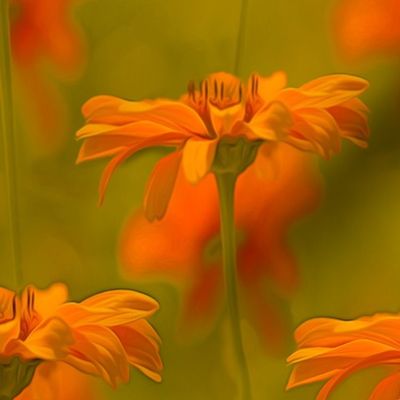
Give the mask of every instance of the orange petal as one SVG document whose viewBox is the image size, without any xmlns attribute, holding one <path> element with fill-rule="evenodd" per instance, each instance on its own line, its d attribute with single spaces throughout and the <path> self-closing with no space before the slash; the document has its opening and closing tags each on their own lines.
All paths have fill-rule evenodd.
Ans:
<svg viewBox="0 0 400 400">
<path fill-rule="evenodd" d="M 292 117 L 290 112 L 284 104 L 280 102 L 274 102 L 261 108 L 254 116 L 249 123 L 241 121 L 233 128 L 233 132 L 239 134 L 246 134 L 255 139 L 261 139 L 269 141 L 279 141 L 286 137 L 292 124 Z"/>
<path fill-rule="evenodd" d="M 26 359 L 60 360 L 64 358 L 68 351 L 68 347 L 73 341 L 71 331 L 69 327 L 64 321 L 59 318 L 52 318 L 44 321 L 35 328 L 24 341 L 17 339 L 11 341 L 5 348 L 5 353 L 11 356 L 17 354 Z"/>
<path fill-rule="evenodd" d="M 9 290 L 4 288 L 0 288 L 0 308 L 2 315 L 0 321 L 0 351 L 4 351 L 5 347 L 9 341 L 18 337 L 20 329 L 20 303 L 16 296 L 15 292 Z"/>
<path fill-rule="evenodd" d="M 150 378 L 158 382 L 161 381 L 160 371 L 161 371 L 163 367 L 161 359 L 159 355 L 159 337 L 147 321 L 144 320 L 140 320 L 128 325 L 113 327 L 113 332 L 117 335 L 123 346 L 126 352 L 129 363 L 141 371 Z"/>
<path fill-rule="evenodd" d="M 98 400 L 103 398 L 96 388 L 96 383 L 93 377 L 87 375 L 63 362 L 41 362 L 37 368 L 31 383 L 21 394 L 17 396 L 15 400 L 31 400 L 35 399 L 46 400 L 69 400 L 73 399 Z"/>
<path fill-rule="evenodd" d="M 109 96 L 97 96 L 87 101 L 83 106 L 82 111 L 86 119 L 92 123 L 121 125 L 137 121 L 149 121 L 161 124 L 169 127 L 170 129 L 177 130 L 182 133 L 193 134 L 208 137 L 208 133 L 207 129 L 199 115 L 190 107 L 180 102 L 167 100 L 163 100 L 132 102 Z"/>
<path fill-rule="evenodd" d="M 84 326 L 74 329 L 74 342 L 70 348 L 70 355 L 64 360 L 70 365 L 88 374 L 96 374 L 100 376 L 113 387 L 116 387 L 119 382 L 127 382 L 129 378 L 129 365 L 125 351 L 119 339 L 110 329 L 100 326 Z"/>
<path fill-rule="evenodd" d="M 218 141 L 216 140 L 203 140 L 189 139 L 185 144 L 183 151 L 182 165 L 187 179 L 192 183 L 196 183 L 207 174 L 210 170 L 213 162 Z"/>
<path fill-rule="evenodd" d="M 161 159 L 156 165 L 148 181 L 144 202 L 145 213 L 146 217 L 149 221 L 159 220 L 163 218 L 167 210 L 170 199 L 174 188 L 182 157 L 182 151 L 176 151 Z"/>
<path fill-rule="evenodd" d="M 311 81 L 303 85 L 298 89 L 289 88 L 284 90 L 278 95 L 277 100 L 281 101 L 285 104 L 292 110 L 303 108 L 308 108 L 312 107 L 325 108 L 333 107 L 356 97 L 365 91 L 369 85 L 367 81 L 358 77 L 347 75 L 328 75 Z"/>
<path fill-rule="evenodd" d="M 283 71 L 278 71 L 270 76 L 266 77 L 258 76 L 258 93 L 264 102 L 268 104 L 272 102 L 276 97 L 281 90 L 284 89 L 287 83 L 287 74 Z"/>
<path fill-rule="evenodd" d="M 66 303 L 59 308 L 59 314 L 70 324 L 76 326 L 98 324 L 105 326 L 114 326 L 132 322 L 138 319 L 148 317 L 154 313 L 159 307 L 158 302 L 148 296 L 141 293 L 129 290 L 113 290 L 100 293 L 85 300 L 80 303 Z"/>
</svg>

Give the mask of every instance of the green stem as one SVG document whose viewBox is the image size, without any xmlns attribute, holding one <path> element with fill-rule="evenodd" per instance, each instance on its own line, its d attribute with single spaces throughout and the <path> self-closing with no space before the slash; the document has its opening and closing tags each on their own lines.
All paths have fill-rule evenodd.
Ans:
<svg viewBox="0 0 400 400">
<path fill-rule="evenodd" d="M 238 303 L 236 275 L 237 270 L 236 255 L 236 239 L 234 215 L 234 196 L 236 180 L 238 175 L 231 172 L 225 173 L 215 173 L 219 193 L 220 209 L 221 239 L 222 243 L 223 259 L 227 302 L 229 315 L 230 325 L 233 342 L 235 357 L 240 374 L 241 394 L 241 399 L 248 400 L 252 399 L 249 373 L 243 345 L 240 323 L 239 307 Z"/>
<path fill-rule="evenodd" d="M 243 51 L 245 43 L 245 27 L 247 18 L 248 6 L 248 0 L 241 0 L 241 5 L 240 9 L 239 22 L 238 26 L 239 26 L 237 35 L 236 46 L 234 65 L 234 72 L 236 75 L 240 72 L 241 52 Z"/>
<path fill-rule="evenodd" d="M 5 178 L 5 187 L 8 213 L 9 233 L 9 237 L 11 253 L 11 264 L 15 274 L 16 289 L 19 289 L 22 281 L 22 272 L 19 257 L 19 249 L 18 214 L 16 190 L 16 175 L 14 145 L 14 124 L 13 107 L 12 84 L 10 44 L 9 25 L 9 4 L 8 0 L 0 0 L 0 101 L 1 136 L 3 143 Z"/>
</svg>

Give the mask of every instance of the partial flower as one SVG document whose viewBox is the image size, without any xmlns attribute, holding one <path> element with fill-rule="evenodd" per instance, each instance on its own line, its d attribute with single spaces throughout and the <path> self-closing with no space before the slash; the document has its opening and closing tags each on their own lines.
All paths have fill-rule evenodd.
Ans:
<svg viewBox="0 0 400 400">
<path fill-rule="evenodd" d="M 64 78 L 74 77 L 85 61 L 85 51 L 81 33 L 71 16 L 72 6 L 78 1 L 70 0 L 10 0 L 11 32 L 11 44 L 13 59 L 21 89 L 26 95 L 26 109 L 31 121 L 34 121 L 34 128 L 30 123 L 29 130 L 36 134 L 42 148 L 49 150 L 55 150 L 61 145 L 66 137 L 67 110 L 63 100 L 56 86 L 42 69 L 44 63 L 50 64 Z"/>
<path fill-rule="evenodd" d="M 158 303 L 146 295 L 128 290 L 115 290 L 103 292 L 88 298 L 79 303 L 67 302 L 67 287 L 62 284 L 54 284 L 49 289 L 42 291 L 32 286 L 26 287 L 21 296 L 17 296 L 14 292 L 1 288 L 0 293 L 1 318 L 0 325 L 0 356 L 1 364 L 6 365 L 17 357 L 23 362 L 38 361 L 48 363 L 63 362 L 83 373 L 100 377 L 114 387 L 119 383 L 129 381 L 129 365 L 133 366 L 152 379 L 159 382 L 162 366 L 159 354 L 159 337 L 147 320 L 158 308 Z"/>
<path fill-rule="evenodd" d="M 397 0 L 339 0 L 334 13 L 334 26 L 335 34 L 340 50 L 345 57 L 352 60 L 357 59 L 376 54 L 391 54 L 396 55 L 400 54 L 400 2 Z"/>
<path fill-rule="evenodd" d="M 304 322 L 296 331 L 295 336 L 298 348 L 288 359 L 289 363 L 295 364 L 288 384 L 288 389 L 315 382 L 327 381 L 318 394 L 317 400 L 323 400 L 327 399 L 336 386 L 353 373 L 365 368 L 377 366 L 388 366 L 392 368 L 390 374 L 379 383 L 370 395 L 369 400 L 398 400 L 400 393 L 400 348 L 399 341 L 400 319 L 399 314 L 377 314 L 372 316 L 362 317 L 355 320 L 346 321 L 329 318 L 317 318 Z"/>
<path fill-rule="evenodd" d="M 314 158 L 285 144 L 279 144 L 262 147 L 256 160 L 238 179 L 235 200 L 238 260 L 238 281 L 243 301 L 243 313 L 259 336 L 265 348 L 276 351 L 282 350 L 288 336 L 288 323 L 284 305 L 298 284 L 297 263 L 287 240 L 287 232 L 298 219 L 315 209 L 319 202 L 321 188 L 319 175 L 316 171 Z M 220 233 L 220 225 L 217 189 L 212 176 L 208 175 L 195 186 L 189 183 L 181 166 L 168 212 L 161 221 L 150 223 L 146 218 L 143 210 L 136 212 L 127 222 L 123 229 L 120 241 L 120 259 L 125 276 L 135 281 L 139 279 L 167 281 L 177 286 L 183 297 L 181 324 L 178 331 L 181 338 L 184 331 L 186 338 L 199 333 L 205 334 L 209 332 L 220 315 L 223 302 L 224 288 Z M 263 153 L 268 153 L 268 158 L 264 157 Z"/>
<path fill-rule="evenodd" d="M 111 160 L 105 169 L 100 184 L 100 201 L 103 197 L 113 171 L 126 159 L 142 149 L 155 146 L 170 146 L 177 150 L 158 162 L 149 180 L 145 201 L 145 209 L 148 220 L 161 219 L 165 213 L 174 187 L 180 164 L 187 180 L 195 184 L 212 169 L 214 159 L 220 140 L 244 138 L 246 142 L 259 143 L 285 142 L 301 150 L 315 152 L 326 158 L 339 151 L 342 137 L 362 146 L 366 146 L 369 132 L 366 118 L 367 108 L 357 97 L 368 87 L 367 82 L 361 78 L 345 75 L 334 75 L 322 77 L 296 88 L 286 88 L 286 75 L 280 71 L 267 78 L 254 74 L 245 85 L 235 76 L 222 72 L 209 75 L 197 89 L 192 82 L 187 93 L 178 101 L 161 99 L 133 102 L 110 96 L 97 96 L 89 100 L 83 107 L 83 113 L 88 123 L 77 132 L 78 139 L 84 139 L 77 161 L 81 162 L 111 156 Z"/>
</svg>

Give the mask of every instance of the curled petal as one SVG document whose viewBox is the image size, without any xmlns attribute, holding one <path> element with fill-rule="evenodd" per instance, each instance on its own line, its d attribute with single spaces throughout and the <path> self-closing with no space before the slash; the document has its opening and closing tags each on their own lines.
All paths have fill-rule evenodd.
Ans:
<svg viewBox="0 0 400 400">
<path fill-rule="evenodd" d="M 368 400 L 398 400 L 400 396 L 400 371 L 390 375 L 384 379 L 377 385 Z"/>
<path fill-rule="evenodd" d="M 181 151 L 176 151 L 160 160 L 154 169 L 148 183 L 144 203 L 145 212 L 146 218 L 150 221 L 159 220 L 163 218 L 167 210 L 168 206 L 174 187 L 182 157 Z"/>
<path fill-rule="evenodd" d="M 113 332 L 117 335 L 125 350 L 129 363 L 141 371 L 150 378 L 158 382 L 161 381 L 160 371 L 162 370 L 163 366 L 159 353 L 159 344 L 160 340 L 157 334 L 148 322 L 144 320 L 139 320 L 127 325 L 119 326 L 112 328 Z"/>
</svg>

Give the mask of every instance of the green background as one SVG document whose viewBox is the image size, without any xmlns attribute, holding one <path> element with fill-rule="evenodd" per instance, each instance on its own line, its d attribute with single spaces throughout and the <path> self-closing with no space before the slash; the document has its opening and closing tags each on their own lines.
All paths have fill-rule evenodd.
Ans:
<svg viewBox="0 0 400 400">
<path fill-rule="evenodd" d="M 141 205 L 146 180 L 155 161 L 163 154 L 161 150 L 146 151 L 123 165 L 113 177 L 103 208 L 97 208 L 97 187 L 104 160 L 74 166 L 79 146 L 73 134 L 83 123 L 79 108 L 89 97 L 99 94 L 110 94 L 135 99 L 162 97 L 176 98 L 185 91 L 187 82 L 221 70 L 233 72 L 238 33 L 241 2 L 229 0 L 88 0 L 77 5 L 73 11 L 87 43 L 87 65 L 79 78 L 72 82 L 59 82 L 49 66 L 44 69 L 63 94 L 70 113 L 70 133 L 65 145 L 55 155 L 44 154 L 32 140 L 26 115 L 17 108 L 17 155 L 21 253 L 24 282 L 44 287 L 55 281 L 64 281 L 70 286 L 71 299 L 78 300 L 100 290 L 123 287 L 134 288 L 153 295 L 161 302 L 161 311 L 152 319 L 163 339 L 162 352 L 165 368 L 161 385 L 155 383 L 133 370 L 131 382 L 114 391 L 100 381 L 99 386 L 106 399 L 234 399 L 234 383 L 223 357 L 226 344 L 222 330 L 217 328 L 207 339 L 191 344 L 182 344 L 176 326 L 180 303 L 179 292 L 165 284 L 146 284 L 124 280 L 119 272 L 116 251 L 120 229 L 126 218 Z M 332 33 L 331 13 L 334 2 L 323 0 L 249 0 L 238 74 L 244 79 L 253 71 L 267 75 L 281 68 L 289 74 L 289 85 L 296 86 L 315 77 L 331 73 L 353 73 L 370 80 L 371 87 L 363 98 L 369 106 L 372 135 L 369 149 L 362 150 L 346 143 L 341 154 L 329 161 L 319 161 L 325 187 L 324 201 L 316 212 L 296 225 L 291 234 L 291 241 L 299 260 L 302 284 L 290 303 L 294 327 L 306 319 L 317 316 L 351 318 L 380 311 L 397 311 L 400 300 L 400 201 L 400 137 L 399 133 L 400 85 L 398 60 L 381 57 L 355 64 L 345 63 L 336 53 Z M 313 385 L 288 392 L 284 390 L 290 369 L 285 365 L 285 354 L 280 357 L 268 356 L 259 349 L 253 333 L 246 331 L 246 347 L 256 399 L 291 400 L 313 399 L 319 386 Z M 332 399 L 365 399 L 369 390 L 382 374 L 380 369 L 358 373 L 339 388 Z M 1 196 L 1 284 L 15 288 L 13 273 L 10 268 L 4 196 Z M 4 190 L 4 167 L 0 181 Z M 287 356 L 293 348 L 293 344 L 287 348 Z"/>
</svg>

